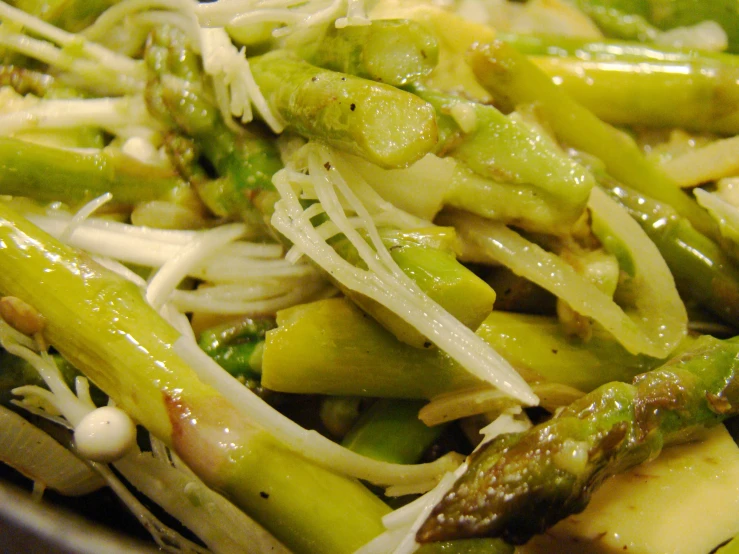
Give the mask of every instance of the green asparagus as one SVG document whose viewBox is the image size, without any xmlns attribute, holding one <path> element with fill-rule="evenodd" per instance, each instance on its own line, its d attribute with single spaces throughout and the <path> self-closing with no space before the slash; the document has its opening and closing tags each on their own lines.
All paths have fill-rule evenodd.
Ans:
<svg viewBox="0 0 739 554">
<path fill-rule="evenodd" d="M 351 75 L 321 69 L 301 60 L 288 51 L 274 51 L 250 60 L 252 72 L 270 107 L 286 121 L 288 128 L 308 138 L 324 142 L 338 149 L 355 154 L 385 168 L 405 167 L 418 160 L 435 147 L 437 140 L 437 127 L 433 108 L 418 97 L 385 84 L 362 79 Z"/>
<path fill-rule="evenodd" d="M 649 12 L 648 3 L 643 0 L 574 0 L 574 4 L 597 24 L 606 35 L 620 38 L 644 41 L 654 40 L 659 30 L 649 23 L 648 18 Z"/>
<path fill-rule="evenodd" d="M 739 96 L 736 91 L 736 82 L 739 77 L 739 68 L 703 64 L 696 62 L 674 62 L 583 61 L 572 58 L 533 57 L 533 61 L 573 98 L 600 118 L 614 125 L 644 125 L 654 127 L 679 127 L 695 131 L 734 134 L 739 132 Z"/>
<path fill-rule="evenodd" d="M 273 142 L 251 132 L 236 133 L 226 125 L 219 111 L 208 97 L 197 56 L 188 48 L 185 37 L 180 30 L 158 26 L 150 35 L 147 43 L 146 58 L 150 72 L 150 78 L 146 91 L 147 104 L 152 113 L 170 127 L 191 137 L 197 147 L 213 166 L 221 179 L 210 185 L 201 183 L 197 190 L 205 193 L 204 202 L 219 215 L 238 216 L 249 222 L 266 228 L 277 195 L 271 182 L 272 175 L 282 167 L 277 149 Z M 179 151 L 175 146 L 175 152 L 182 154 L 182 142 Z M 182 167 L 183 163 L 179 161 L 175 164 Z"/>
<path fill-rule="evenodd" d="M 193 138 L 192 142 L 183 136 L 168 140 L 168 146 L 177 167 L 191 179 L 206 205 L 220 215 L 240 215 L 247 221 L 264 225 L 272 213 L 277 196 L 269 179 L 281 163 L 273 143 L 251 135 L 237 135 L 226 126 L 219 113 L 205 95 L 197 57 L 188 48 L 182 32 L 169 28 L 159 28 L 151 33 L 147 49 L 147 58 L 153 77 L 147 88 L 147 98 L 150 109 L 168 125 Z M 469 326 L 475 328 L 490 311 L 494 298 L 493 290 L 459 263 L 452 254 L 407 243 L 399 244 L 396 237 L 391 253 L 397 264 L 433 298 Z M 403 98 L 416 107 L 416 115 L 435 128 L 433 109 L 417 97 L 390 87 L 316 68 L 282 52 L 276 52 L 274 56 L 253 63 L 252 68 L 257 79 L 260 71 L 266 72 L 266 78 L 275 79 L 281 67 L 298 72 L 292 80 L 281 78 L 274 86 L 283 87 L 303 78 L 309 88 L 313 77 L 344 85 L 341 79 L 356 86 L 356 92 L 361 95 L 369 93 L 374 102 L 374 93 L 400 110 Z M 352 298 L 405 340 L 420 347 L 428 340 L 384 308 L 361 298 Z M 200 148 L 223 178 L 215 180 L 205 179 L 196 162 L 196 148 Z M 426 152 L 417 149 L 417 117 L 412 115 L 407 122 L 410 128 L 400 131 L 409 136 L 408 148 L 414 148 L 420 156 Z M 387 138 L 386 129 L 374 114 L 367 114 L 366 121 L 371 122 L 373 131 Z M 390 138 L 391 150 L 396 148 L 395 138 Z M 358 138 L 352 130 L 346 140 Z M 350 260 L 352 254 L 351 250 L 343 253 Z M 342 246 L 335 241 L 335 249 Z"/>
<path fill-rule="evenodd" d="M 665 62 L 675 62 L 680 63 L 693 62 L 712 67 L 728 66 L 736 67 L 739 63 L 735 56 L 719 52 L 673 47 L 658 44 L 616 40 L 596 40 L 577 37 L 548 34 L 521 34 L 500 32 L 495 37 L 514 46 L 519 52 L 531 56 L 573 57 L 585 61 Z"/>
<path fill-rule="evenodd" d="M 12 0 L 8 3 L 19 9 L 37 16 L 48 22 L 71 32 L 78 32 L 92 23 L 104 11 L 118 0 Z"/>
<path fill-rule="evenodd" d="M 514 189 L 522 196 L 519 192 L 527 187 L 533 188 L 533 196 L 548 204 L 558 217 L 550 223 L 549 231 L 560 228 L 567 230 L 582 214 L 594 181 L 587 171 L 563 153 L 543 136 L 520 119 L 504 115 L 492 106 L 471 102 L 461 98 L 416 88 L 415 92 L 434 106 L 441 121 L 440 128 L 456 128 L 457 132 L 451 136 L 440 146 L 446 153 L 461 161 L 478 174 Z M 463 197 L 462 184 L 470 180 L 458 179 L 456 187 L 457 197 Z M 472 207 L 475 212 L 475 203 L 471 202 Z"/>
<path fill-rule="evenodd" d="M 404 232 L 391 229 L 383 229 L 380 236 L 397 266 L 416 283 L 422 291 L 471 329 L 475 329 L 491 311 L 495 300 L 495 291 L 475 274 L 456 259 L 453 250 L 455 235 L 451 229 L 440 227 L 430 227 Z M 353 301 L 402 341 L 418 348 L 430 348 L 431 344 L 426 337 L 394 314 L 386 307 L 351 291 L 344 291 Z M 342 235 L 331 241 L 332 246 L 345 259 L 357 267 L 365 267 L 355 250 Z"/>
<path fill-rule="evenodd" d="M 380 519 L 389 509 L 358 482 L 340 476 L 298 456 L 263 431 L 252 426 L 215 390 L 201 381 L 187 363 L 172 348 L 180 335 L 147 304 L 138 287 L 42 232 L 5 205 L 0 205 L 0 293 L 17 297 L 38 310 L 45 319 L 44 338 L 115 401 L 119 407 L 175 451 L 210 486 L 222 491 L 296 552 L 315 553 L 352 552 L 383 530 Z"/>
<path fill-rule="evenodd" d="M 696 229 L 712 238 L 718 237 L 718 231 L 708 215 L 670 179 L 657 167 L 645 158 L 634 141 L 625 134 L 604 123 L 572 99 L 522 54 L 501 40 L 488 44 L 475 46 L 467 59 L 483 85 L 496 95 L 496 100 L 505 104 L 509 108 L 524 104 L 535 105 L 538 113 L 551 127 L 555 135 L 568 145 L 586 152 L 602 160 L 611 174 L 623 183 L 670 205 L 681 215 L 689 220 Z"/>
<path fill-rule="evenodd" d="M 156 168 L 142 163 L 112 148 L 107 148 L 95 153 L 86 153 L 40 145 L 7 137 L 0 137 L 0 194 L 31 197 L 42 202 L 61 201 L 76 206 L 108 192 L 112 193 L 114 202 L 124 205 L 132 205 L 139 202 L 163 199 L 188 186 L 172 170 Z"/>
<path fill-rule="evenodd" d="M 712 21 L 719 24 L 727 34 L 729 51 L 734 52 L 739 51 L 739 13 L 734 0 L 713 0 L 709 2 L 698 0 L 574 0 L 575 4 L 595 21 L 607 35 L 623 38 L 630 38 L 642 40 L 653 40 L 657 35 L 659 29 L 669 29 L 693 25 L 705 21 Z"/>
<path fill-rule="evenodd" d="M 278 327 L 267 333 L 262 366 L 262 384 L 271 390 L 296 393 L 419 399 L 429 399 L 442 393 L 480 387 L 481 383 L 437 350 L 419 350 L 402 343 L 345 299 L 328 299 L 283 310 L 277 314 Z M 635 375 L 659 365 L 659 360 L 644 355 L 633 356 L 604 332 L 596 331 L 588 343 L 568 337 L 553 318 L 493 311 L 478 328 L 477 334 L 504 356 L 531 382 L 542 381 L 561 383 L 587 392 L 611 380 L 629 380 Z"/>
<path fill-rule="evenodd" d="M 410 400 L 380 399 L 371 406 L 343 439 L 341 444 L 353 451 L 375 459 L 402 464 L 418 463 L 423 455 L 438 438 L 444 429 L 444 425 L 429 427 L 419 420 L 418 413 L 423 406 L 423 402 Z"/>
<path fill-rule="evenodd" d="M 592 492 L 607 477 L 658 456 L 663 446 L 696 438 L 703 429 L 710 427 L 739 412 L 739 390 L 737 386 L 739 343 L 736 339 L 724 341 L 705 336 L 698 340 L 693 347 L 657 369 L 636 377 L 631 384 L 610 383 L 577 400 L 554 418 L 522 433 L 503 434 L 485 445 L 471 456 L 468 469 L 434 509 L 417 533 L 417 541 L 428 542 L 475 537 L 499 537 L 514 544 L 521 544 L 568 515 L 582 511 L 587 504 Z"/>
<path fill-rule="evenodd" d="M 734 327 L 739 326 L 739 270 L 733 260 L 713 241 L 699 232 L 684 218 L 679 216 L 671 207 L 619 184 L 601 175 L 600 183 L 611 197 L 618 201 L 642 227 L 657 246 L 668 265 L 682 295 L 697 302 Z"/>
<path fill-rule="evenodd" d="M 370 26 L 351 26 L 340 29 L 332 26 L 317 44 L 304 46 L 297 52 L 307 61 L 317 66 L 396 86 L 400 86 L 415 82 L 432 72 L 438 60 L 438 47 L 436 39 L 423 25 L 411 20 L 374 20 Z"/>
<path fill-rule="evenodd" d="M 198 345 L 220 365 L 234 376 L 258 376 L 261 372 L 261 354 L 263 347 L 263 340 L 266 332 L 275 327 L 274 321 L 268 319 L 260 320 L 254 320 L 250 318 L 244 318 L 238 321 L 225 323 L 213 328 L 208 329 L 200 334 Z"/>
</svg>

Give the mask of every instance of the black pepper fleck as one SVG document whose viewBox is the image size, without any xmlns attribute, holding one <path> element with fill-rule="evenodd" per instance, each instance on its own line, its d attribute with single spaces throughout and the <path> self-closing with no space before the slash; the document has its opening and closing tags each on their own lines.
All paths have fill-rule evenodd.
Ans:
<svg viewBox="0 0 739 554">
<path fill-rule="evenodd" d="M 350 106 L 350 110 L 353 111 L 356 109 L 356 104 L 352 103 Z"/>
<path fill-rule="evenodd" d="M 328 171 L 329 171 L 333 168 L 332 167 L 329 161 L 324 164 L 324 168 Z"/>
<path fill-rule="evenodd" d="M 269 498 L 269 494 L 266 492 L 262 491 L 259 493 L 261 498 L 266 499 L 267 499 Z"/>
</svg>

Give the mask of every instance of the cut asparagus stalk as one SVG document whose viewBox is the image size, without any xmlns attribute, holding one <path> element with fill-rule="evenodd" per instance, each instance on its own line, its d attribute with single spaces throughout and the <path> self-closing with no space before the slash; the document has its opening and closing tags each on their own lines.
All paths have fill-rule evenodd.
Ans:
<svg viewBox="0 0 739 554">
<path fill-rule="evenodd" d="M 423 455 L 428 450 L 444 429 L 443 425 L 429 427 L 419 420 L 418 414 L 424 402 L 407 400 L 381 399 L 371 406 L 343 439 L 341 444 L 353 451 L 375 459 L 402 464 L 418 463 Z"/>
<path fill-rule="evenodd" d="M 535 104 L 538 112 L 546 121 L 560 140 L 575 148 L 582 150 L 601 159 L 611 174 L 622 182 L 671 206 L 690 221 L 698 230 L 711 237 L 718 237 L 718 231 L 708 215 L 669 178 L 660 169 L 645 158 L 634 141 L 626 135 L 603 122 L 571 98 L 530 61 L 511 46 L 499 40 L 489 44 L 475 46 L 467 59 L 483 85 L 496 95 L 496 100 L 505 103 L 510 108 L 523 104 Z"/>
<path fill-rule="evenodd" d="M 253 75 L 271 109 L 285 120 L 289 128 L 304 136 L 324 142 L 341 150 L 358 155 L 385 168 L 405 167 L 420 159 L 436 145 L 437 137 L 436 118 L 432 107 L 416 96 L 387 85 L 370 81 L 349 75 L 318 68 L 284 51 L 275 51 L 250 60 Z"/>
<path fill-rule="evenodd" d="M 352 552 L 382 531 L 381 518 L 389 509 L 362 485 L 309 462 L 280 444 L 266 432 L 249 424 L 228 401 L 198 378 L 194 370 L 172 348 L 181 336 L 146 303 L 141 292 L 134 284 L 99 266 L 85 255 L 66 247 L 2 204 L 0 214 L 0 293 L 18 297 L 38 310 L 46 320 L 45 339 L 111 397 L 128 414 L 176 452 L 210 486 L 220 490 L 296 552 Z"/>
<path fill-rule="evenodd" d="M 346 299 L 329 299 L 278 311 L 278 327 L 267 334 L 262 365 L 262 384 L 272 390 L 297 393 L 399 398 L 430 399 L 443 393 L 481 387 L 481 383 L 439 351 L 419 350 L 400 342 L 390 333 L 364 315 Z M 612 380 L 630 380 L 634 375 L 655 368 L 661 361 L 644 355 L 633 356 L 604 332 L 596 331 L 589 342 L 567 337 L 554 318 L 493 311 L 477 330 L 477 334 L 500 353 L 531 382 L 543 380 L 564 384 L 586 392 Z"/>
<path fill-rule="evenodd" d="M 165 198 L 187 185 L 170 170 L 156 168 L 139 162 L 119 152 L 107 149 L 94 153 L 83 153 L 31 143 L 12 138 L 0 137 L 0 194 L 30 197 L 43 202 L 61 201 L 74 205 L 80 205 L 108 192 L 112 194 L 114 202 L 129 205 L 145 201 Z"/>
<path fill-rule="evenodd" d="M 515 544 L 521 544 L 568 515 L 582 511 L 587 504 L 593 491 L 605 478 L 658 456 L 664 445 L 685 441 L 698 435 L 704 430 L 739 412 L 739 389 L 736 385 L 739 345 L 736 339 L 722 341 L 706 336 L 698 340 L 692 348 L 659 368 L 636 377 L 631 384 L 617 382 L 606 385 L 577 400 L 553 419 L 524 432 L 500 435 L 473 454 L 467 470 L 435 508 L 416 534 L 420 543 L 475 537 L 498 537 Z"/>
<path fill-rule="evenodd" d="M 374 20 L 371 25 L 339 28 L 332 26 L 317 45 L 306 45 L 299 49 L 299 54 L 314 65 L 335 71 L 346 73 L 395 86 L 400 86 L 415 82 L 432 72 L 438 60 L 438 47 L 436 39 L 432 33 L 419 23 L 411 20 Z"/>
<path fill-rule="evenodd" d="M 655 127 L 678 127 L 700 132 L 731 134 L 739 133 L 739 95 L 736 90 L 736 82 L 739 77 L 739 67 L 695 62 L 657 61 L 584 61 L 573 58 L 539 57 L 530 58 L 565 91 L 579 103 L 601 119 L 613 125 L 641 125 Z"/>
<path fill-rule="evenodd" d="M 658 248 L 675 279 L 676 284 L 683 295 L 696 301 L 731 325 L 739 327 L 739 270 L 734 263 L 715 242 L 699 232 L 684 218 L 679 216 L 671 207 L 603 177 L 601 184 L 613 199 L 619 202 L 642 227 Z"/>
<path fill-rule="evenodd" d="M 277 197 L 270 179 L 282 166 L 276 146 L 272 141 L 250 132 L 237 133 L 227 126 L 220 113 L 206 91 L 198 57 L 188 48 L 186 37 L 177 29 L 159 27 L 149 35 L 145 56 L 151 76 L 146 91 L 147 105 L 153 114 L 170 127 L 191 137 L 195 144 L 210 162 L 222 179 L 212 182 L 204 180 L 189 159 L 195 156 L 186 140 L 170 142 L 170 150 L 175 154 L 177 167 L 187 167 L 205 201 L 217 214 L 242 218 L 246 221 L 265 227 Z"/>
<path fill-rule="evenodd" d="M 441 129 L 452 129 L 445 144 L 439 144 L 450 155 L 459 160 L 479 175 L 496 182 L 499 188 L 511 187 L 518 194 L 519 200 L 513 204 L 523 204 L 532 196 L 541 198 L 554 216 L 553 228 L 566 232 L 582 214 L 595 181 L 588 171 L 563 153 L 551 140 L 520 119 L 502 114 L 495 107 L 432 91 L 417 88 L 416 92 L 436 109 Z M 454 196 L 457 201 L 467 198 L 475 184 L 475 178 L 465 179 L 461 176 L 464 170 L 460 168 L 456 173 Z M 528 186 L 535 192 L 531 195 L 522 193 Z M 472 207 L 472 211 L 479 212 L 481 208 Z"/>
</svg>

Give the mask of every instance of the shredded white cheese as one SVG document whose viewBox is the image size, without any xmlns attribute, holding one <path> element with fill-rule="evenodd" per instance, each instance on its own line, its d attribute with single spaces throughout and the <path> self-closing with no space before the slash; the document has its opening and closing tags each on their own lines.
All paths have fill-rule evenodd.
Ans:
<svg viewBox="0 0 739 554">
<path fill-rule="evenodd" d="M 365 270 L 356 267 L 345 260 L 326 243 L 305 215 L 293 177 L 297 173 L 299 182 L 304 176 L 287 168 L 274 176 L 274 183 L 281 196 L 275 207 L 272 224 L 294 244 L 293 248 L 305 254 L 342 285 L 382 304 L 415 328 L 475 376 L 493 385 L 526 405 L 534 405 L 539 401 L 530 387 L 502 356 L 419 289 L 417 285 L 397 266 L 384 245 L 370 215 L 343 178 L 332 166 L 330 150 L 323 146 L 311 144 L 306 145 L 309 174 L 315 193 L 327 215 L 353 245 L 369 269 Z M 351 206 L 372 243 L 367 243 L 348 219 L 342 206 L 342 200 Z"/>
</svg>

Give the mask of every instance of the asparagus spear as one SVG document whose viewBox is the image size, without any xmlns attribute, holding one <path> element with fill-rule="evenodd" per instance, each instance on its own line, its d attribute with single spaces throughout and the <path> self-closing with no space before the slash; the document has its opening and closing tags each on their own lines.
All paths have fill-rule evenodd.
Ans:
<svg viewBox="0 0 739 554">
<path fill-rule="evenodd" d="M 332 25 L 322 40 L 315 45 L 306 45 L 298 49 L 298 53 L 307 61 L 317 66 L 396 86 L 400 86 L 415 82 L 432 72 L 438 60 L 438 46 L 435 36 L 427 29 L 419 23 L 411 20 L 374 20 L 371 25 L 346 27 L 339 29 Z"/>
<path fill-rule="evenodd" d="M 739 14 L 734 0 L 714 0 L 707 2 L 700 0 L 666 0 L 658 2 L 646 2 L 639 0 L 575 0 L 575 4 L 585 13 L 594 19 L 607 35 L 630 39 L 653 40 L 656 36 L 659 29 L 669 29 L 697 24 L 703 21 L 713 21 L 719 24 L 727 34 L 730 52 L 739 52 Z"/>
<path fill-rule="evenodd" d="M 281 115 L 290 129 L 308 138 L 319 140 L 339 149 L 358 155 L 385 168 L 405 167 L 420 159 L 435 146 L 437 139 L 437 127 L 433 108 L 415 95 L 387 85 L 332 71 L 321 69 L 299 59 L 289 52 L 277 50 L 250 60 L 252 72 L 271 109 Z"/>
<path fill-rule="evenodd" d="M 483 321 L 492 310 L 495 299 L 495 291 L 474 273 L 459 262 L 449 249 L 428 243 L 438 239 L 435 235 L 448 233 L 443 228 L 431 228 L 427 234 L 423 228 L 410 232 L 386 231 L 383 236 L 385 246 L 389 249 L 391 256 L 401 269 L 405 273 L 418 285 L 421 290 L 469 328 L 474 329 Z M 375 303 L 368 303 L 366 299 L 351 297 L 357 304 L 375 317 L 401 340 L 417 347 L 429 348 L 428 339 L 403 321 L 398 319 L 385 307 Z"/>
<path fill-rule="evenodd" d="M 574 0 L 574 4 L 594 21 L 606 35 L 626 39 L 646 41 L 653 40 L 659 31 L 648 22 L 649 11 L 645 3 L 638 0 Z"/>
<path fill-rule="evenodd" d="M 736 104 L 733 93 L 739 58 L 727 54 L 621 41 L 590 41 L 583 39 L 550 35 L 534 35 L 498 34 L 499 38 L 514 46 L 519 51 L 527 55 L 571 95 L 601 118 L 613 124 L 646 124 L 662 126 L 677 126 L 701 131 L 705 130 L 732 134 L 736 132 Z"/>
<path fill-rule="evenodd" d="M 0 294 L 15 296 L 37 309 L 45 319 L 45 339 L 111 397 L 120 407 L 176 452 L 208 485 L 221 491 L 296 552 L 350 553 L 382 531 L 381 518 L 389 509 L 362 485 L 318 466 L 293 453 L 262 430 L 249 425 L 226 399 L 198 378 L 193 370 L 172 348 L 180 335 L 147 304 L 136 286 L 40 231 L 5 205 L 0 205 Z"/>
<path fill-rule="evenodd" d="M 202 174 L 197 175 L 201 182 L 197 190 L 206 192 L 204 200 L 219 215 L 241 217 L 246 221 L 266 227 L 277 195 L 271 181 L 272 175 L 282 167 L 278 152 L 274 143 L 259 135 L 251 132 L 236 133 L 226 125 L 214 104 L 208 96 L 197 56 L 188 48 L 184 34 L 176 28 L 156 27 L 148 38 L 145 56 L 150 72 L 150 79 L 146 89 L 146 97 L 149 110 L 171 128 L 192 138 L 199 151 L 208 159 L 222 179 L 211 185 L 202 183 Z M 177 155 L 194 156 L 181 141 L 169 145 Z M 176 163 L 181 167 L 188 162 L 179 159 Z"/>
<path fill-rule="evenodd" d="M 739 368 L 739 342 L 735 339 L 723 341 L 706 336 L 698 340 L 693 347 L 656 370 L 637 376 L 631 384 L 610 383 L 577 400 L 553 419 L 522 433 L 504 434 L 484 446 L 471 456 L 468 469 L 436 507 L 417 533 L 417 541 L 424 542 L 474 537 L 498 537 L 515 544 L 521 544 L 566 516 L 584 510 L 593 491 L 607 477 L 656 457 L 664 446 L 694 438 L 704 429 L 710 427 L 739 412 L 739 390 L 736 379 Z"/>
<path fill-rule="evenodd" d="M 353 451 L 375 459 L 402 464 L 418 463 L 423 455 L 439 437 L 444 429 L 444 425 L 429 427 L 419 420 L 418 414 L 424 403 L 420 401 L 389 399 L 380 399 L 371 406 L 343 439 L 341 444 Z"/>
<path fill-rule="evenodd" d="M 716 226 L 706 213 L 657 167 L 646 159 L 632 139 L 603 122 L 572 99 L 522 54 L 518 53 L 513 47 L 501 41 L 495 41 L 489 44 L 475 46 L 467 59 L 481 83 L 495 95 L 497 101 L 504 103 L 510 108 L 522 104 L 535 104 L 538 112 L 546 121 L 560 140 L 571 146 L 593 155 L 602 160 L 611 174 L 623 183 L 670 205 L 681 215 L 689 220 L 697 230 L 713 238 L 719 236 Z"/>
<path fill-rule="evenodd" d="M 222 367 L 234 376 L 246 376 L 257 377 L 261 372 L 261 362 L 265 333 L 276 326 L 274 321 L 269 319 L 255 320 L 246 317 L 238 321 L 225 323 L 202 332 L 198 341 L 199 346 Z"/>
<path fill-rule="evenodd" d="M 402 343 L 345 299 L 329 299 L 278 311 L 277 328 L 267 333 L 262 364 L 262 384 L 274 391 L 312 394 L 429 399 L 442 393 L 480 387 L 481 383 L 438 350 L 419 350 Z M 659 365 L 659 360 L 646 356 L 629 354 L 605 333 L 596 332 L 588 343 L 566 336 L 554 318 L 496 312 L 491 313 L 477 330 L 477 334 L 504 356 L 531 382 L 545 380 L 588 391 L 612 380 L 625 380 Z"/>
<path fill-rule="evenodd" d="M 440 128 L 453 128 L 456 132 L 446 140 L 447 144 L 440 145 L 447 153 L 459 160 L 480 175 L 517 188 L 529 186 L 535 190 L 534 195 L 543 199 L 559 217 L 553 222 L 555 229 L 563 227 L 567 230 L 582 214 L 594 182 L 590 173 L 559 150 L 550 140 L 519 119 L 504 115 L 492 106 L 480 104 L 442 93 L 416 88 L 415 92 L 435 107 L 440 121 Z M 457 183 L 464 183 L 460 178 Z"/>
<path fill-rule="evenodd" d="M 546 34 L 532 34 L 498 33 L 495 37 L 512 45 L 521 53 L 532 56 L 574 57 L 584 61 L 671 62 L 694 62 L 710 66 L 724 66 L 735 67 L 739 64 L 739 60 L 736 56 L 719 52 L 673 47 L 649 43 L 615 40 L 597 40 Z"/>
<path fill-rule="evenodd" d="M 0 194 L 26 196 L 42 201 L 61 201 L 75 205 L 86 202 L 107 192 L 113 193 L 114 202 L 129 205 L 144 201 L 161 199 L 188 185 L 169 170 L 153 168 L 112 149 L 105 149 L 95 153 L 83 153 L 31 143 L 8 137 L 0 137 Z"/>
<path fill-rule="evenodd" d="M 227 127 L 206 95 L 197 58 L 188 48 L 181 32 L 170 28 L 157 28 L 149 38 L 146 56 L 153 77 L 147 88 L 147 99 L 150 109 L 169 125 L 194 138 L 194 144 L 181 136 L 167 142 L 177 166 L 191 178 L 205 203 L 219 215 L 240 215 L 249 222 L 266 224 L 278 195 L 271 184 L 271 176 L 279 167 L 280 161 L 274 145 L 263 139 L 249 135 L 237 135 Z M 372 105 L 390 117 L 399 110 L 404 114 L 398 129 L 394 119 L 391 126 L 408 139 L 405 143 L 387 130 L 373 112 L 364 117 L 357 108 L 358 128 L 350 126 L 346 140 L 365 140 L 355 133 L 369 131 L 388 140 L 388 149 L 382 155 L 410 155 L 408 149 L 414 150 L 413 156 L 426 154 L 420 145 L 430 148 L 424 126 L 436 129 L 433 108 L 413 95 L 390 87 L 316 68 L 283 52 L 274 52 L 251 64 L 256 79 L 260 73 L 273 84 L 263 89 L 268 98 L 271 89 L 277 97 L 296 83 L 310 90 L 314 82 L 331 82 L 323 92 L 333 94 L 348 87 L 357 103 L 369 93 L 367 108 Z M 430 248 L 417 248 L 396 244 L 391 256 L 433 298 L 472 328 L 479 324 L 492 307 L 494 292 L 448 253 Z M 383 307 L 358 298 L 359 303 L 382 322 L 412 343 L 422 346 L 428 340 Z M 335 132 L 327 111 L 325 125 L 307 113 L 317 106 L 310 98 L 291 98 L 285 99 L 298 118 L 309 117 L 297 127 L 315 123 L 325 132 Z M 224 178 L 213 181 L 205 180 L 197 164 L 195 147 L 201 150 Z M 283 70 L 296 73 L 290 78 L 278 73 Z M 352 112 L 348 104 L 341 108 Z M 342 136 L 335 134 L 329 142 Z M 369 139 L 368 146 L 377 146 Z"/>
<path fill-rule="evenodd" d="M 668 266 L 682 295 L 697 302 L 734 327 L 739 326 L 739 270 L 734 263 L 715 242 L 699 232 L 684 218 L 679 216 L 671 207 L 619 184 L 601 175 L 600 183 L 610 196 L 620 203 L 641 226 L 657 246 Z"/>
<path fill-rule="evenodd" d="M 78 32 L 93 23 L 98 16 L 109 7 L 115 4 L 118 0 L 13 0 L 8 3 L 19 9 L 36 16 L 56 26 L 71 32 Z"/>
<path fill-rule="evenodd" d="M 600 118 L 614 125 L 643 125 L 655 127 L 680 127 L 696 131 L 732 134 L 739 132 L 739 94 L 736 90 L 736 82 L 739 77 L 739 68 L 692 62 L 583 61 L 572 58 L 534 57 L 533 61 L 573 98 Z"/>
</svg>

